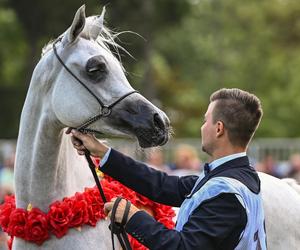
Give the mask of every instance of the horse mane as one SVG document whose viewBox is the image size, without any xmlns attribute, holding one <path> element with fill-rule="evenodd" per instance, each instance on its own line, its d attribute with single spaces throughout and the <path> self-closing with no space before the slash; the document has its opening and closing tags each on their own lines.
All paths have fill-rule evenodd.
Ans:
<svg viewBox="0 0 300 250">
<path fill-rule="evenodd" d="M 107 27 L 103 25 L 101 31 L 96 40 L 99 45 L 110 53 L 117 58 L 124 72 L 125 72 L 125 70 L 122 64 L 120 50 L 124 52 L 131 57 L 134 58 L 126 49 L 116 42 L 117 38 L 120 42 L 119 35 L 126 33 L 132 33 L 138 35 L 137 33 L 129 31 L 117 32 L 115 32 L 111 30 Z M 42 49 L 41 57 L 42 57 L 51 50 L 52 50 L 53 43 L 58 39 L 62 38 L 66 33 L 66 32 L 62 33 L 58 38 L 50 40 Z M 88 32 L 88 30 L 84 29 L 80 36 L 86 39 L 90 39 Z"/>
</svg>

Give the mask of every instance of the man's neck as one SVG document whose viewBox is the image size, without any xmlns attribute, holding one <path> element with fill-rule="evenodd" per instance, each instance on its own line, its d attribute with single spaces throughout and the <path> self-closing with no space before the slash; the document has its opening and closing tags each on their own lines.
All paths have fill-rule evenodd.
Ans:
<svg viewBox="0 0 300 250">
<path fill-rule="evenodd" d="M 247 148 L 243 147 L 239 147 L 227 146 L 225 147 L 223 147 L 216 150 L 215 151 L 212 155 L 211 157 L 211 161 L 213 161 L 220 158 L 234 154 L 245 152 L 246 152 Z"/>
</svg>

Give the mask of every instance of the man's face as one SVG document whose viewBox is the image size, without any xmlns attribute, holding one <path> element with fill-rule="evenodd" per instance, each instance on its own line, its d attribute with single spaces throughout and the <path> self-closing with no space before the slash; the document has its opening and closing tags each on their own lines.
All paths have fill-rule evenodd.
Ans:
<svg viewBox="0 0 300 250">
<path fill-rule="evenodd" d="M 210 155 L 212 155 L 213 151 L 215 147 L 216 137 L 216 124 L 213 124 L 212 114 L 213 112 L 214 107 L 216 103 L 215 102 L 211 102 L 208 107 L 206 114 L 205 113 L 203 124 L 201 128 L 202 148 L 203 151 Z"/>
</svg>

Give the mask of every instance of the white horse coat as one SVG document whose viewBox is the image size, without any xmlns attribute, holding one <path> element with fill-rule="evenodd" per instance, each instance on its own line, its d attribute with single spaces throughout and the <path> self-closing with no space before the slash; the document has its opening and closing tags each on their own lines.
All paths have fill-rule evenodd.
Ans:
<svg viewBox="0 0 300 250">
<path fill-rule="evenodd" d="M 73 149 L 69 138 L 64 133 L 64 127 L 78 127 L 91 117 L 97 115 L 101 108 L 95 99 L 67 72 L 63 68 L 54 55 L 52 50 L 48 48 L 45 55 L 41 59 L 34 71 L 22 113 L 17 148 L 15 171 L 16 203 L 17 207 L 26 209 L 29 203 L 47 213 L 49 204 L 55 201 L 82 191 L 86 187 L 95 185 L 83 157 L 79 157 Z M 104 38 L 103 16 L 85 18 L 84 6 L 77 11 L 71 26 L 62 36 L 62 41 L 57 44 L 57 50 L 66 65 L 90 86 L 104 103 L 111 103 L 128 92 L 133 90 L 126 78 L 120 64 L 105 45 Z M 271 250 L 300 250 L 300 195 L 286 182 L 261 173 L 262 192 L 265 210 L 268 247 Z M 133 94 L 120 103 L 108 118 L 101 119 L 88 128 L 107 134 L 136 137 L 142 145 L 153 146 L 165 143 L 168 138 L 169 121 L 164 113 L 138 94 Z M 91 249 L 111 249 L 110 233 L 107 221 L 100 221 L 95 228 L 88 226 L 82 227 L 81 231 L 70 229 L 67 235 L 60 239 L 53 236 L 42 245 L 42 249 L 70 249 L 74 250 Z M 16 237 L 13 246 L 13 250 L 31 250 L 41 248 L 35 244 L 27 242 Z"/>
<path fill-rule="evenodd" d="M 299 228 L 300 222 L 300 186 L 293 181 L 286 179 L 281 180 L 263 173 L 258 173 L 261 180 L 261 189 L 265 213 L 265 217 L 267 238 L 267 247 L 271 250 L 300 250 L 300 232 Z"/>
<path fill-rule="evenodd" d="M 97 101 L 62 65 L 54 54 L 49 45 L 34 71 L 22 112 L 17 147 L 15 169 L 16 207 L 26 209 L 29 203 L 47 213 L 50 203 L 73 195 L 77 192 L 83 192 L 84 187 L 90 187 L 95 185 L 89 169 L 83 157 L 77 155 L 71 144 L 69 136 L 64 134 L 64 128 L 69 127 L 79 127 L 92 117 L 98 115 L 102 108 Z M 56 43 L 57 52 L 66 65 L 84 82 L 103 103 L 109 105 L 133 90 L 126 78 L 121 65 L 110 51 L 107 43 L 115 44 L 103 25 L 103 15 L 85 18 L 85 9 L 83 5 L 77 12 L 71 26 L 61 37 L 61 41 Z M 105 134 L 135 137 L 143 147 L 161 145 L 167 142 L 169 135 L 169 121 L 166 115 L 138 93 L 134 93 L 124 99 L 112 108 L 110 116 L 104 117 L 90 125 L 87 129 L 100 132 Z M 43 243 L 42 249 L 73 250 L 92 249 L 111 249 L 111 239 L 107 221 L 103 220 L 98 222 L 96 227 L 84 226 L 80 230 L 70 229 L 66 236 L 59 239 L 52 235 L 50 239 Z M 31 250 L 41 248 L 37 245 L 15 237 L 13 245 L 13 250 Z"/>
</svg>

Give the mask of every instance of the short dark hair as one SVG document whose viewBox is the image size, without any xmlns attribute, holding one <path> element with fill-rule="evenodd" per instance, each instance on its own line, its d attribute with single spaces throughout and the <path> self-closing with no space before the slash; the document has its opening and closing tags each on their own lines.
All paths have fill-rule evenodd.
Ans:
<svg viewBox="0 0 300 250">
<path fill-rule="evenodd" d="M 222 121 L 224 125 L 228 132 L 229 139 L 232 144 L 238 146 L 246 147 L 254 134 L 258 126 L 261 119 L 263 113 L 260 100 L 255 95 L 245 91 L 235 88 L 231 89 L 227 89 L 223 88 L 213 93 L 210 97 L 210 102 L 216 101 L 212 114 L 213 123 L 216 123 L 218 121 Z"/>
</svg>

